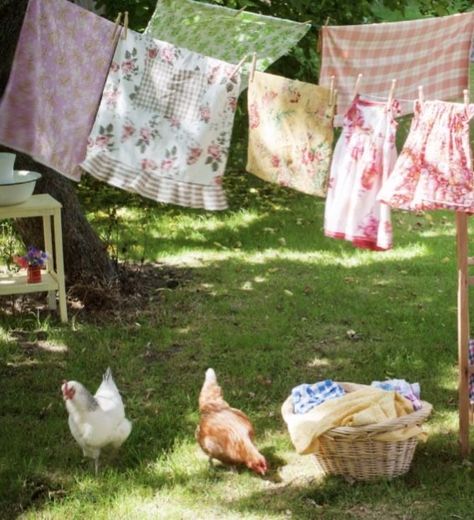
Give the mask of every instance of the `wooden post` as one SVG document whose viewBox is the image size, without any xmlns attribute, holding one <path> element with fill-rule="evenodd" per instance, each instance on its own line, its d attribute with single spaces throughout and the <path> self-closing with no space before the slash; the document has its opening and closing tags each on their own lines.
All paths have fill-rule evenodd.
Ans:
<svg viewBox="0 0 474 520">
<path fill-rule="evenodd" d="M 470 410 L 469 393 L 469 375 L 468 354 L 469 332 L 468 277 L 468 216 L 462 212 L 456 212 L 457 248 L 458 282 L 458 299 L 457 303 L 458 319 L 458 363 L 459 377 L 458 381 L 459 423 L 459 439 L 461 455 L 464 459 L 468 456 L 470 451 L 469 438 L 469 414 Z"/>
</svg>

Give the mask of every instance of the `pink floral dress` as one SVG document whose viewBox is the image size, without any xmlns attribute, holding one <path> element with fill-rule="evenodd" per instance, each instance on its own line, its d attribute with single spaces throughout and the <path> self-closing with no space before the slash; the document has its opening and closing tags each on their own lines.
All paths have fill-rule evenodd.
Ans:
<svg viewBox="0 0 474 520">
<path fill-rule="evenodd" d="M 440 101 L 426 101 L 422 103 L 416 100 L 414 109 L 415 113 L 407 139 L 391 176 L 379 194 L 379 199 L 394 207 L 407 210 L 453 209 L 459 211 L 474 212 L 474 174 L 471 164 L 471 154 L 469 142 L 469 121 L 474 114 L 474 106 Z"/>
<path fill-rule="evenodd" d="M 390 208 L 375 199 L 383 183 L 390 173 L 396 160 L 395 134 L 397 125 L 395 117 L 399 112 L 398 102 L 394 100 L 391 104 L 364 99 L 357 94 L 344 117 L 342 133 L 335 147 L 331 168 L 325 209 L 324 230 L 326 236 L 350 241 L 357 247 L 375 250 L 386 250 L 392 248 L 392 232 Z"/>
</svg>

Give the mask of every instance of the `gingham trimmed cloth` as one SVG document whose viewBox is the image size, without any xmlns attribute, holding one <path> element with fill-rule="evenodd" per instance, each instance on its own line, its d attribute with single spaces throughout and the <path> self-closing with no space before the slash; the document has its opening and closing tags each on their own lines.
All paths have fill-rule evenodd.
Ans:
<svg viewBox="0 0 474 520">
<path fill-rule="evenodd" d="M 352 100 L 355 82 L 359 73 L 363 74 L 360 90 L 363 94 L 387 97 L 392 79 L 397 79 L 396 93 L 397 99 L 413 99 L 417 97 L 418 86 L 423 85 L 425 99 L 451 100 L 462 97 L 463 89 L 469 88 L 469 62 L 471 43 L 474 30 L 474 11 L 471 12 L 443 17 L 400 22 L 344 26 L 326 26 L 322 28 L 322 60 L 319 84 L 329 84 L 331 76 L 335 75 L 335 87 L 338 91 L 338 108 L 336 124 L 341 124 L 341 117 L 346 111 Z M 412 112 L 412 102 L 405 102 L 402 106 L 402 115 Z"/>
<path fill-rule="evenodd" d="M 345 393 L 344 389 L 338 384 L 329 379 L 311 385 L 307 384 L 302 384 L 292 389 L 291 394 L 294 409 L 294 413 L 298 414 L 302 414 L 306 413 L 314 407 L 319 405 L 328 400 L 343 396 Z"/>
<path fill-rule="evenodd" d="M 160 202 L 210 210 L 222 210 L 228 207 L 221 179 L 225 169 L 240 82 L 240 72 L 235 70 L 235 65 L 211 58 L 129 30 L 126 40 L 119 40 L 98 112 L 89 140 L 87 155 L 81 167 L 95 177 L 112 185 Z"/>
</svg>

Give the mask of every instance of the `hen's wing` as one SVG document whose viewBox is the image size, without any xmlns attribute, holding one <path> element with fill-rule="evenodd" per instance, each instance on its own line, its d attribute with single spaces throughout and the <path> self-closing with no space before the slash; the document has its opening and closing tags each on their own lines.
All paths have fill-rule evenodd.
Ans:
<svg viewBox="0 0 474 520">
<path fill-rule="evenodd" d="M 241 411 L 239 415 L 235 413 L 230 409 L 226 409 L 216 413 L 211 413 L 203 415 L 196 431 L 196 438 L 203 451 L 210 456 L 228 464 L 236 464 L 245 462 L 249 444 L 251 440 L 249 429 L 249 422 L 246 416 Z M 245 420 L 243 420 L 242 415 L 244 416 Z"/>
<path fill-rule="evenodd" d="M 116 448 L 120 447 L 123 444 L 130 434 L 132 429 L 132 425 L 130 421 L 124 418 L 119 424 L 115 432 L 114 440 L 112 441 L 112 445 Z"/>
</svg>

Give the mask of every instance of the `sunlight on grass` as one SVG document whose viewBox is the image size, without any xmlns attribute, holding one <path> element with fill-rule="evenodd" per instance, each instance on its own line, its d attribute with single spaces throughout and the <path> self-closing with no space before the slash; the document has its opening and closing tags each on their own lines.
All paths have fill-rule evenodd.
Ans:
<svg viewBox="0 0 474 520">
<path fill-rule="evenodd" d="M 245 253 L 239 250 L 217 251 L 194 250 L 187 252 L 183 252 L 177 255 L 159 257 L 161 261 L 171 264 L 193 267 L 204 266 L 217 262 L 233 259 L 243 264 L 264 264 L 275 260 L 297 262 L 304 264 L 327 265 L 337 265 L 348 268 L 357 267 L 380 263 L 390 260 L 407 261 L 430 254 L 426 245 L 420 244 L 414 244 L 403 248 L 399 247 L 391 251 L 385 252 L 383 254 L 357 250 L 351 254 L 345 253 L 341 254 L 326 251 L 316 252 L 305 252 L 289 251 L 282 248 L 276 249 L 268 249 L 255 253 Z"/>
</svg>

